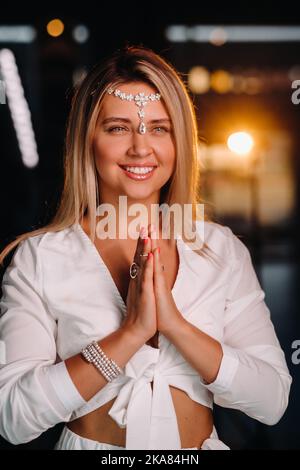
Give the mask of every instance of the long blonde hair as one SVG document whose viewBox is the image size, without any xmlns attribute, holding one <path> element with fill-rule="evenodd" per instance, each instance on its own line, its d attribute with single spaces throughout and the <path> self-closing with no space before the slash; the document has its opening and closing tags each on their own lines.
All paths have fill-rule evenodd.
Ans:
<svg viewBox="0 0 300 470">
<path fill-rule="evenodd" d="M 176 70 L 160 56 L 147 48 L 130 46 L 118 51 L 103 63 L 93 68 L 87 75 L 74 93 L 68 121 L 65 143 L 64 166 L 64 184 L 58 208 L 51 222 L 43 227 L 20 235 L 6 246 L 0 254 L 0 265 L 7 254 L 22 241 L 30 237 L 49 232 L 60 231 L 76 223 L 80 223 L 86 214 L 88 218 L 91 239 L 94 243 L 96 232 L 96 212 L 99 201 L 99 195 L 96 170 L 92 147 L 92 141 L 103 98 L 108 88 L 124 83 L 135 82 L 145 82 L 157 89 L 161 96 L 172 121 L 176 154 L 176 165 L 174 173 L 161 192 L 161 201 L 171 206 L 174 202 L 180 205 L 191 204 L 193 208 L 193 220 L 197 218 L 196 204 L 200 202 L 199 187 L 200 166 L 198 156 L 198 136 L 197 125 L 194 108 L 183 81 Z"/>
</svg>

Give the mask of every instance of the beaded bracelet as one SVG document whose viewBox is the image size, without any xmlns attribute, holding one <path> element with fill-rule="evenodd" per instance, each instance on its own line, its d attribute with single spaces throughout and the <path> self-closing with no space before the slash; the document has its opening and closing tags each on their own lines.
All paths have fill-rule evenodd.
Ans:
<svg viewBox="0 0 300 470">
<path fill-rule="evenodd" d="M 122 369 L 111 359 L 107 357 L 103 350 L 100 347 L 96 341 L 94 341 L 87 345 L 81 352 L 81 354 L 86 361 L 93 364 L 105 378 L 109 383 L 113 380 L 119 375 L 123 373 Z"/>
</svg>

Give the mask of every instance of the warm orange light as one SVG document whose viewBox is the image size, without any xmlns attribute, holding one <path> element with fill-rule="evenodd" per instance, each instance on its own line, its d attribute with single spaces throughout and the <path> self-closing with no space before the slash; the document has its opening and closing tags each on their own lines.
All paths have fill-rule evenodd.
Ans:
<svg viewBox="0 0 300 470">
<path fill-rule="evenodd" d="M 52 19 L 47 25 L 47 31 L 49 35 L 55 37 L 59 36 L 63 33 L 64 29 L 64 25 L 62 21 L 59 19 Z"/>
<path fill-rule="evenodd" d="M 232 88 L 233 80 L 232 81 L 232 76 L 227 71 L 223 70 L 215 70 L 211 75 L 211 88 L 215 91 L 219 93 L 225 93 L 229 92 Z"/>
<path fill-rule="evenodd" d="M 252 137 L 249 133 L 245 132 L 235 132 L 228 137 L 227 144 L 229 149 L 234 152 L 241 155 L 245 155 L 249 153 L 251 150 L 254 144 L 253 138 Z"/>
<path fill-rule="evenodd" d="M 210 86 L 210 75 L 208 70 L 204 67 L 198 66 L 193 66 L 189 72 L 188 77 L 188 83 L 190 90 L 194 93 L 200 94 L 204 93 L 208 91 Z"/>
</svg>

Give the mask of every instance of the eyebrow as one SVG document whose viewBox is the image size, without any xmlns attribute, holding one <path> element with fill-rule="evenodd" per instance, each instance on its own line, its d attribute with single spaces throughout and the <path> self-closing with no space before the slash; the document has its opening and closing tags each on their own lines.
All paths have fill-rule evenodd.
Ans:
<svg viewBox="0 0 300 470">
<path fill-rule="evenodd" d="M 127 118 L 119 117 L 111 117 L 104 119 L 102 122 L 102 124 L 106 124 L 112 122 L 118 122 L 131 123 L 131 120 Z M 154 119 L 148 122 L 151 124 L 157 124 L 165 122 L 170 123 L 171 123 L 171 120 L 168 118 L 163 118 L 159 119 Z"/>
</svg>

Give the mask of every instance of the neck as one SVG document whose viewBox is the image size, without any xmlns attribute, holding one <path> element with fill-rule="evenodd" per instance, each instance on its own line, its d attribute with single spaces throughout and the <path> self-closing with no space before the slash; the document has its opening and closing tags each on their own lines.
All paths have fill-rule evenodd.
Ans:
<svg viewBox="0 0 300 470">
<path fill-rule="evenodd" d="M 104 221 L 108 222 L 110 220 L 116 227 L 117 238 L 127 238 L 129 234 L 129 229 L 139 231 L 140 226 L 148 227 L 148 224 L 154 224 L 160 233 L 160 224 L 158 215 L 159 203 L 159 192 L 158 192 L 145 199 L 133 199 L 123 195 L 118 195 L 107 197 L 100 196 L 100 204 L 109 204 L 109 208 L 113 211 L 108 215 L 107 209 L 100 213 L 98 211 L 97 222 Z"/>
</svg>

